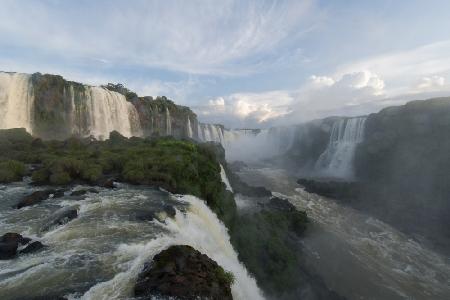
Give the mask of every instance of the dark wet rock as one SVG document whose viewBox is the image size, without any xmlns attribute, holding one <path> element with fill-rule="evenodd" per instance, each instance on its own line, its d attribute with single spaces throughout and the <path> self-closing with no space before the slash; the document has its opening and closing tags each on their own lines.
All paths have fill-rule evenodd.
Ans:
<svg viewBox="0 0 450 300">
<path fill-rule="evenodd" d="M 155 219 L 155 212 L 153 211 L 143 210 L 135 213 L 135 218 L 139 221 L 151 221 Z"/>
<path fill-rule="evenodd" d="M 19 244 L 24 245 L 28 244 L 31 240 L 30 238 L 24 237 L 18 233 L 8 232 L 9 233 L 5 233 L 0 239 L 0 242 L 7 243 L 15 243 Z"/>
<path fill-rule="evenodd" d="M 76 208 L 68 207 L 70 208 L 65 208 L 60 210 L 55 213 L 55 215 L 50 218 L 42 229 L 43 231 L 47 231 L 53 227 L 60 225 L 63 225 L 74 219 L 78 217 L 78 213 Z"/>
<path fill-rule="evenodd" d="M 172 246 L 156 255 L 151 263 L 147 263 L 144 267 L 143 271 L 139 274 L 134 291 L 136 296 L 140 299 L 152 299 L 156 296 L 169 297 L 174 297 L 178 299 L 212 299 L 223 300 L 232 299 L 231 290 L 232 276 L 224 271 L 217 263 L 204 254 L 187 245 Z"/>
<path fill-rule="evenodd" d="M 83 196 L 88 193 L 99 193 L 96 189 L 92 188 L 88 189 L 85 189 L 74 191 L 69 195 L 71 196 Z"/>
<path fill-rule="evenodd" d="M 56 192 L 53 190 L 43 190 L 39 191 L 36 191 L 31 194 L 24 197 L 15 207 L 19 209 L 27 206 L 31 206 L 39 203 L 49 198 L 51 194 L 53 194 Z"/>
<path fill-rule="evenodd" d="M 42 243 L 38 241 L 31 242 L 28 246 L 18 252 L 21 254 L 24 254 L 33 253 L 38 251 L 44 248 L 45 247 Z"/>
<path fill-rule="evenodd" d="M 172 218 L 174 218 L 176 214 L 176 211 L 174 207 L 169 205 L 165 205 L 163 211 L 164 209 L 164 211 L 167 215 L 168 216 Z"/>
<path fill-rule="evenodd" d="M 112 178 L 107 178 L 109 179 L 105 179 L 99 180 L 99 182 L 97 184 L 98 186 L 106 188 L 110 188 L 111 189 L 116 187 L 114 183 L 115 180 Z"/>
<path fill-rule="evenodd" d="M 296 182 L 303 186 L 307 192 L 316 194 L 327 197 L 347 201 L 351 201 L 359 198 L 360 191 L 360 187 L 357 183 L 353 182 L 335 181 L 318 181 L 310 179 L 300 179 Z"/>
<path fill-rule="evenodd" d="M 288 200 L 273 196 L 270 200 L 267 205 L 268 208 L 270 208 L 282 211 L 294 211 L 296 210 L 295 206 L 288 201 Z"/>
<path fill-rule="evenodd" d="M 21 298 L 19 299 L 21 300 L 67 300 L 67 298 L 62 296 L 59 296 L 47 295 L 45 296 L 41 296 L 25 298 Z M 16 299 L 16 300 L 20 300 L 18 299 Z"/>
<path fill-rule="evenodd" d="M 155 219 L 157 219 L 161 221 L 159 214 L 162 212 L 166 214 L 169 218 L 174 218 L 176 214 L 176 211 L 174 207 L 169 205 L 165 205 L 162 211 L 154 212 L 156 211 L 150 210 L 142 210 L 135 213 L 135 216 L 136 220 L 143 221 L 151 221 Z"/>
<path fill-rule="evenodd" d="M 65 193 L 66 190 L 62 189 L 58 189 L 60 190 L 55 190 L 53 194 L 53 198 L 60 198 L 64 197 Z"/>
<path fill-rule="evenodd" d="M 0 260 L 11 259 L 15 257 L 17 253 L 18 243 L 16 242 L 0 242 Z"/>
</svg>

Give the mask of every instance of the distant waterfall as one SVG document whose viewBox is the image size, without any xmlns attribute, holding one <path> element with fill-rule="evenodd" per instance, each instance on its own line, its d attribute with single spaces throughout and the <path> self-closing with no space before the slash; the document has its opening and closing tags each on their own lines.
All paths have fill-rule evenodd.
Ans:
<svg viewBox="0 0 450 300">
<path fill-rule="evenodd" d="M 320 175 L 333 177 L 344 178 L 348 179 L 353 177 L 353 160 L 356 148 L 359 143 L 363 141 L 366 117 L 355 117 L 357 118 L 341 119 L 334 122 L 331 132 L 328 147 L 320 156 L 316 163 L 315 168 Z"/>
<path fill-rule="evenodd" d="M 32 119 L 33 97 L 31 88 L 30 75 L 26 74 L 0 72 L 0 129 L 15 128 L 25 128 L 28 132 L 32 133 Z"/>
<path fill-rule="evenodd" d="M 225 171 L 225 170 L 222 165 L 223 164 L 220 164 L 221 172 L 221 177 L 222 181 L 225 185 L 226 186 L 226 190 L 231 191 L 229 192 L 233 192 L 233 190 L 230 183 Z"/>
<path fill-rule="evenodd" d="M 127 101 L 123 95 L 100 87 L 88 87 L 86 102 L 88 108 L 89 120 L 90 134 L 101 139 L 105 139 L 109 137 L 110 132 L 115 130 L 127 137 L 133 136 L 133 127 L 136 129 L 137 125 L 132 123 L 138 120 L 137 112 L 135 108 L 131 103 Z"/>
<path fill-rule="evenodd" d="M 200 140 L 203 141 L 212 141 L 224 144 L 224 131 L 223 126 L 214 124 L 206 124 L 202 123 L 201 125 L 199 122 L 199 131 L 198 135 Z"/>
<path fill-rule="evenodd" d="M 191 125 L 190 119 L 188 115 L 187 122 L 187 134 L 189 138 L 193 138 L 193 131 Z"/>
<path fill-rule="evenodd" d="M 168 108 L 166 106 L 166 135 L 172 135 L 172 131 L 171 120 L 170 112 Z"/>
</svg>

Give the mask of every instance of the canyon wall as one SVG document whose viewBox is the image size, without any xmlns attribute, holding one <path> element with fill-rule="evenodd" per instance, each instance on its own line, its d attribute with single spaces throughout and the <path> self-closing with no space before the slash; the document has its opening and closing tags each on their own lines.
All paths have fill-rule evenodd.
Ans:
<svg viewBox="0 0 450 300">
<path fill-rule="evenodd" d="M 110 132 L 115 130 L 127 137 L 136 136 L 160 136 L 171 135 L 177 138 L 198 138 L 197 127 L 198 122 L 195 114 L 187 107 L 177 105 L 165 97 L 140 97 L 124 88 L 120 89 L 115 89 L 118 85 L 111 85 L 100 87 L 84 85 L 76 82 L 67 81 L 62 76 L 36 73 L 31 75 L 27 74 L 0 72 L 0 129 L 13 128 L 24 128 L 34 136 L 46 139 L 64 139 L 73 135 L 84 137 L 91 136 L 98 139 L 108 138 Z"/>
</svg>

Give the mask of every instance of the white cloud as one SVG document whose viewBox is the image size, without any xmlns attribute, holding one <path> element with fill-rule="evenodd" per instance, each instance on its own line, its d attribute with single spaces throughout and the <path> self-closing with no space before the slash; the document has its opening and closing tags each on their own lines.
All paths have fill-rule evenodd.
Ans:
<svg viewBox="0 0 450 300">
<path fill-rule="evenodd" d="M 450 40 L 446 40 L 409 49 L 402 51 L 391 53 L 369 58 L 359 61 L 344 65 L 338 68 L 336 75 L 337 76 L 354 72 L 358 70 L 367 70 L 379 76 L 389 84 L 389 88 L 385 91 L 388 97 L 394 97 L 416 91 L 412 86 L 415 85 L 416 89 L 418 80 L 423 81 L 423 78 L 434 78 L 438 73 L 440 77 L 446 77 L 450 75 L 450 56 L 447 54 L 450 53 Z M 425 82 L 425 86 L 432 88 L 442 86 L 434 83 L 429 87 Z M 435 78 L 430 80 L 435 83 Z M 375 81 L 373 85 L 379 85 Z"/>
<path fill-rule="evenodd" d="M 423 77 L 417 85 L 416 88 L 423 91 L 423 90 L 438 89 L 444 86 L 445 84 L 445 78 L 441 76 L 434 75 L 434 76 L 427 77 Z"/>
<path fill-rule="evenodd" d="M 221 122 L 230 127 L 266 127 L 274 125 L 283 125 L 297 123 L 317 118 L 325 117 L 330 115 L 355 114 L 367 113 L 367 111 L 362 111 L 360 105 L 370 103 L 375 100 L 383 99 L 385 82 L 376 74 L 365 70 L 358 72 L 353 72 L 334 79 L 327 76 L 311 76 L 308 82 L 299 89 L 290 91 L 271 91 L 259 93 L 238 93 L 210 100 L 208 106 L 198 107 L 196 110 L 201 120 L 211 122 Z"/>
<path fill-rule="evenodd" d="M 279 2 L 265 1 L 245 1 L 235 0 L 213 1 L 201 0 L 151 1 L 135 0 L 131 5 L 129 1 L 86 1 L 81 5 L 69 1 L 58 2 L 16 1 L 4 0 L 0 12 L 0 45 L 48 53 L 59 56 L 78 58 L 119 65 L 139 65 L 199 74 L 241 74 L 261 67 L 261 61 L 256 58 L 266 55 L 272 55 L 275 49 L 292 42 L 293 37 L 303 30 L 307 30 L 314 22 L 314 18 L 309 16 L 314 7 L 315 0 L 283 1 Z"/>
<path fill-rule="evenodd" d="M 209 105 L 195 108 L 196 112 L 202 121 L 215 123 L 220 122 L 229 127 L 260 127 L 264 124 L 276 118 L 282 117 L 290 112 L 289 108 L 293 100 L 292 96 L 287 92 L 283 91 L 269 91 L 271 92 L 253 93 L 239 93 L 210 100 Z"/>
</svg>

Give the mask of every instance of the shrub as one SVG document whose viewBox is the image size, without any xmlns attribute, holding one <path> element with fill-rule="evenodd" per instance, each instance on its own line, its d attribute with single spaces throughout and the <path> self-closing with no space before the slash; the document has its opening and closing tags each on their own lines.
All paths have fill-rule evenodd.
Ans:
<svg viewBox="0 0 450 300">
<path fill-rule="evenodd" d="M 58 185 L 64 185 L 69 184 L 72 180 L 72 179 L 69 173 L 62 171 L 63 172 L 59 172 L 51 174 L 49 180 L 51 184 Z"/>
<path fill-rule="evenodd" d="M 91 183 L 94 183 L 98 181 L 101 177 L 103 173 L 102 167 L 100 165 L 94 164 L 86 164 L 87 166 L 82 169 L 81 172 L 81 178 Z"/>
<path fill-rule="evenodd" d="M 221 266 L 217 266 L 219 267 L 216 270 L 216 275 L 219 281 L 223 282 L 226 285 L 231 286 L 235 281 L 234 273 L 225 271 Z"/>
<path fill-rule="evenodd" d="M 25 174 L 25 165 L 22 163 L 18 161 L 12 160 L 8 160 L 0 163 L 0 182 L 10 183 L 8 182 L 18 181 L 22 180 L 22 179 Z"/>
</svg>

